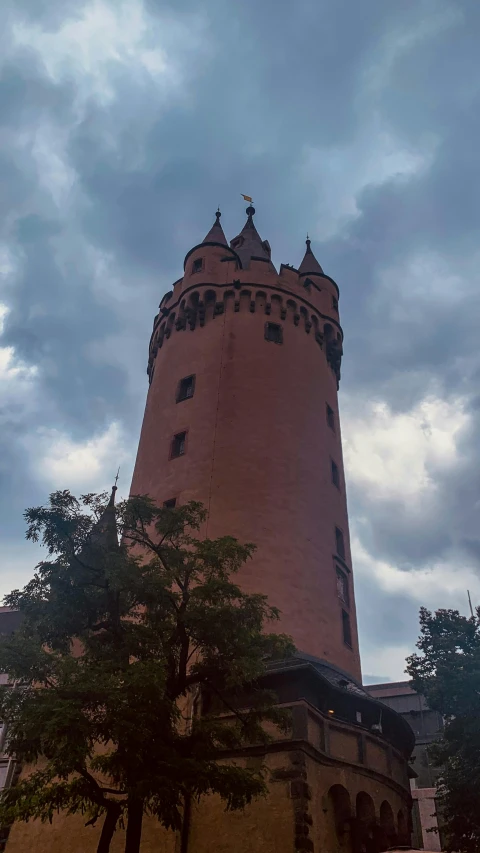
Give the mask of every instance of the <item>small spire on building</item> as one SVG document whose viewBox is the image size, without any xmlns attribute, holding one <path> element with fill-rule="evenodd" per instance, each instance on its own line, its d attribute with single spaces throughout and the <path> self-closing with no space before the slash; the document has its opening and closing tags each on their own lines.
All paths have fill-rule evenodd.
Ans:
<svg viewBox="0 0 480 853">
<path fill-rule="evenodd" d="M 246 211 L 248 217 L 244 227 L 242 230 L 244 231 L 247 229 L 252 229 L 256 230 L 253 221 L 253 217 L 256 212 L 254 206 L 250 204 Z"/>
<path fill-rule="evenodd" d="M 312 274 L 323 275 L 323 270 L 311 249 L 311 241 L 307 232 L 306 249 L 304 257 L 298 271 L 300 275 L 305 275 Z"/>
<path fill-rule="evenodd" d="M 215 215 L 216 219 L 212 227 L 204 239 L 203 243 L 213 242 L 228 245 L 223 229 L 220 223 L 221 213 L 220 209 L 218 208 Z"/>
</svg>

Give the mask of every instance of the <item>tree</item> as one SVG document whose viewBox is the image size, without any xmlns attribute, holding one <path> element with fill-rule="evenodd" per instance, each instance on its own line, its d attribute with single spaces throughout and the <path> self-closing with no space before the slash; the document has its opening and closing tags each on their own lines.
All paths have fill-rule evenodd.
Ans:
<svg viewBox="0 0 480 853">
<path fill-rule="evenodd" d="M 0 690 L 0 714 L 8 726 L 9 750 L 19 762 L 32 768 L 18 784 L 5 792 L 0 801 L 0 824 L 33 818 L 51 821 L 56 810 L 85 814 L 90 824 L 104 817 L 97 853 L 106 853 L 119 822 L 126 821 L 126 853 L 139 853 L 143 814 L 152 814 L 167 828 L 180 829 L 184 805 L 205 794 L 217 792 L 230 810 L 241 808 L 267 789 L 263 772 L 216 760 L 226 750 L 234 750 L 249 742 L 266 742 L 265 720 L 286 728 L 289 718 L 274 706 L 275 697 L 258 685 L 271 659 L 291 656 L 294 649 L 288 637 L 265 632 L 279 617 L 263 595 L 245 595 L 232 579 L 255 549 L 228 536 L 211 541 L 197 535 L 207 515 L 200 504 L 192 502 L 173 510 L 157 506 L 146 496 L 135 497 L 114 506 L 114 491 L 106 509 L 106 495 L 84 495 L 78 500 L 65 490 L 51 494 L 49 505 L 26 510 L 27 539 L 41 540 L 49 555 L 23 590 L 12 592 L 4 601 L 24 614 L 22 629 L 0 643 L 0 671 L 8 673 L 14 686 Z"/>
<path fill-rule="evenodd" d="M 458 853 L 476 853 L 480 848 L 480 607 L 472 618 L 461 616 L 457 610 L 438 610 L 434 615 L 423 607 L 420 612 L 421 633 L 417 646 L 422 655 L 414 654 L 407 659 L 407 671 L 413 680 L 413 688 L 424 695 L 429 706 L 443 715 L 445 724 L 442 738 L 432 750 L 432 759 L 441 770 L 438 790 L 448 850 Z"/>
</svg>

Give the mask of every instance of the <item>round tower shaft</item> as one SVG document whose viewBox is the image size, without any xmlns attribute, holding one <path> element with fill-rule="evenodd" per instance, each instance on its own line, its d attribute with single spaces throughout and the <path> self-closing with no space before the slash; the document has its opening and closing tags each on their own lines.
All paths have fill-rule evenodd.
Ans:
<svg viewBox="0 0 480 853">
<path fill-rule="evenodd" d="M 242 568 L 238 581 L 245 591 L 264 593 L 281 612 L 280 626 L 275 628 L 291 635 L 299 651 L 320 658 L 360 680 L 360 669 L 337 392 L 339 382 L 343 335 L 339 322 L 337 284 L 322 271 L 307 238 L 307 249 L 299 269 L 284 264 L 276 272 L 268 242 L 261 239 L 253 222 L 254 208 L 249 206 L 244 228 L 228 246 L 217 211 L 216 221 L 204 240 L 186 255 L 183 275 L 161 301 L 151 338 L 148 371 L 150 384 L 131 490 L 132 494 L 147 493 L 159 503 L 201 500 L 209 513 L 203 534 L 212 538 L 227 534 L 257 545 L 255 556 Z"/>
</svg>

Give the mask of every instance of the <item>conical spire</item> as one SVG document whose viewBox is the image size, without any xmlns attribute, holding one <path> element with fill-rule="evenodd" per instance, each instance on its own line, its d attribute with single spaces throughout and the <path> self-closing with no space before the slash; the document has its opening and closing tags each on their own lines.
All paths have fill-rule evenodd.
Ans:
<svg viewBox="0 0 480 853">
<path fill-rule="evenodd" d="M 107 549 L 116 549 L 118 546 L 118 537 L 115 506 L 115 495 L 118 487 L 115 484 L 112 488 L 110 498 L 102 514 L 92 530 L 90 537 L 90 543 L 95 546 Z"/>
<path fill-rule="evenodd" d="M 257 231 L 253 221 L 253 217 L 255 213 L 255 209 L 251 204 L 246 210 L 247 216 L 247 220 L 240 234 L 231 241 L 230 245 L 238 254 L 243 264 L 247 266 L 252 257 L 264 259 L 270 261 L 270 254 Z"/>
<path fill-rule="evenodd" d="M 307 234 L 306 245 L 306 251 L 298 271 L 300 276 L 311 274 L 323 275 L 323 270 L 316 258 L 311 249 L 311 241 Z"/>
<path fill-rule="evenodd" d="M 204 239 L 202 243 L 206 243 L 213 242 L 228 245 L 223 229 L 220 223 L 221 212 L 217 208 L 216 215 L 216 220 L 212 227 Z"/>
</svg>

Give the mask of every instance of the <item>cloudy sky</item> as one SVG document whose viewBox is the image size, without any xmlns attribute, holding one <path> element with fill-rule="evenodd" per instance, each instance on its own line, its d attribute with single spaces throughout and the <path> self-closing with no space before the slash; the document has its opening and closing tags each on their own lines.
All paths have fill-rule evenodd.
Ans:
<svg viewBox="0 0 480 853">
<path fill-rule="evenodd" d="M 184 253 L 205 235 L 220 203 L 226 234 L 234 237 L 245 221 L 240 191 L 255 196 L 258 230 L 271 242 L 275 262 L 300 263 L 308 229 L 319 261 L 340 286 L 345 343 L 341 404 L 364 673 L 379 678 L 403 678 L 404 658 L 414 648 L 419 606 L 467 608 L 467 587 L 480 604 L 480 442 L 479 267 L 480 5 L 468 0 L 241 0 L 2 0 L 0 36 L 0 591 L 4 593 L 29 579 L 38 553 L 24 539 L 23 508 L 43 502 L 52 489 L 92 490 L 108 488 L 120 463 L 123 495 L 128 491 L 147 387 L 146 367 L 148 339 L 159 299 L 181 272 Z"/>
</svg>

